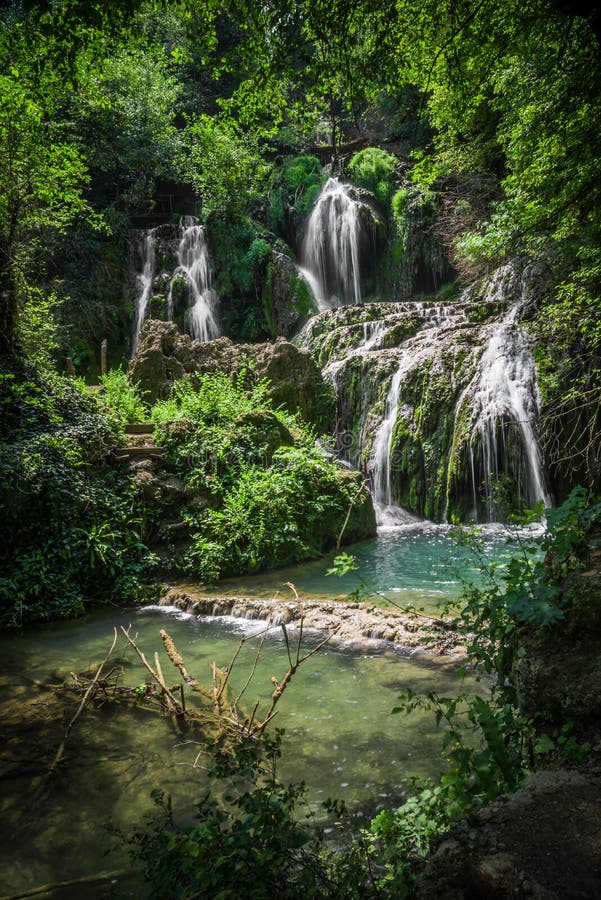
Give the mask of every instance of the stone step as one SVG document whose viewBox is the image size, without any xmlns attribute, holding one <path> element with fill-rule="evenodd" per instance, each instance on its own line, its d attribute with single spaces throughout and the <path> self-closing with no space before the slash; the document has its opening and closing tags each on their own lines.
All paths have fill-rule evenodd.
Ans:
<svg viewBox="0 0 601 900">
<path fill-rule="evenodd" d="M 153 434 L 155 425 L 152 423 L 127 423 L 124 427 L 125 433 L 134 435 L 141 434 Z"/>
<path fill-rule="evenodd" d="M 163 453 L 162 448 L 154 446 L 137 446 L 133 447 L 125 447 L 119 448 L 115 451 L 115 455 L 118 460 L 130 459 L 135 458 L 162 457 Z"/>
</svg>

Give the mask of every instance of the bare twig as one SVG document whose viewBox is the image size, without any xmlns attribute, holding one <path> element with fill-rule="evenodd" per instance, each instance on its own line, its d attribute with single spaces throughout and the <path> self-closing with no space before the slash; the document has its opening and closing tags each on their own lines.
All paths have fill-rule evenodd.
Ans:
<svg viewBox="0 0 601 900">
<path fill-rule="evenodd" d="M 129 634 L 129 630 L 121 626 L 121 630 L 129 644 L 132 646 L 143 664 L 154 680 L 158 685 L 174 711 L 180 716 L 182 713 L 181 707 L 173 694 L 165 685 L 162 673 L 156 672 L 147 661 L 143 653 L 138 647 L 136 643 Z"/>
<path fill-rule="evenodd" d="M 36 792 L 36 796 L 38 796 L 47 779 L 55 770 L 63 756 L 66 742 L 75 723 L 81 714 L 94 690 L 97 684 L 103 669 L 105 665 L 111 656 L 116 644 L 117 638 L 117 632 L 114 628 L 114 638 L 110 649 L 107 655 L 98 668 L 94 677 L 86 690 L 78 708 L 68 725 L 63 738 L 58 748 L 52 763 Z"/>
</svg>

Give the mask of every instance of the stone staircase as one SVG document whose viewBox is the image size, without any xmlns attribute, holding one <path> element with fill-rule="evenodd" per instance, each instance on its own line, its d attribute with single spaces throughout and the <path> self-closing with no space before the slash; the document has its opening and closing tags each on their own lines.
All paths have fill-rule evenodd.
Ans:
<svg viewBox="0 0 601 900">
<path fill-rule="evenodd" d="M 125 426 L 125 432 L 128 437 L 128 441 L 127 446 L 118 448 L 115 452 L 115 458 L 118 460 L 127 460 L 157 458 L 163 457 L 163 450 L 155 444 L 153 436 L 155 426 L 151 423 L 132 423 Z"/>
</svg>

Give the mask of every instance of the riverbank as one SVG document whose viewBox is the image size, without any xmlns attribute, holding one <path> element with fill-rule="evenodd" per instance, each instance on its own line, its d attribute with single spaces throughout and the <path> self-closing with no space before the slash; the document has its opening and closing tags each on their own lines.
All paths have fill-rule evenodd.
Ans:
<svg viewBox="0 0 601 900">
<path fill-rule="evenodd" d="M 302 619 L 303 628 L 332 633 L 331 643 L 355 649 L 367 649 L 383 642 L 405 651 L 412 655 L 420 651 L 432 655 L 459 658 L 463 655 L 464 648 L 450 622 L 438 617 L 411 611 L 402 611 L 391 606 L 380 607 L 368 602 L 358 603 L 339 600 L 302 599 L 297 596 L 291 599 L 226 596 L 208 596 L 189 587 L 172 586 L 166 589 L 158 603 L 165 607 L 174 607 L 199 616 L 231 616 L 237 618 L 266 621 L 274 625 L 285 625 L 295 628 L 299 627 Z"/>
</svg>

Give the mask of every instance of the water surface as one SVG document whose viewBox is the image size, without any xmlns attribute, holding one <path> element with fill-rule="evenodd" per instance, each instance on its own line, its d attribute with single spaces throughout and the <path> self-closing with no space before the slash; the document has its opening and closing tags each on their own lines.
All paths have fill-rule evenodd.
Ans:
<svg viewBox="0 0 601 900">
<path fill-rule="evenodd" d="M 0 639 L 4 675 L 0 681 L 4 742 L 0 757 L 3 788 L 0 811 L 6 832 L 0 845 L 0 870 L 5 893 L 102 870 L 121 867 L 122 859 L 103 856 L 112 842 L 102 826 L 109 820 L 126 829 L 140 823 L 152 807 L 150 792 L 159 786 L 172 796 L 177 815 L 190 822 L 203 785 L 205 761 L 199 747 L 177 737 L 164 720 L 141 709 L 130 711 L 112 705 L 85 712 L 75 725 L 66 746 L 65 758 L 40 792 L 41 777 L 48 768 L 70 715 L 58 723 L 53 693 L 43 685 L 59 683 L 85 668 L 92 672 L 108 651 L 115 626 L 131 624 L 148 659 L 162 648 L 158 630 L 164 626 L 173 637 L 190 671 L 208 685 L 211 661 L 227 665 L 244 632 L 261 630 L 261 624 L 228 620 L 201 620 L 177 611 L 153 609 L 133 611 L 101 611 L 75 621 L 34 628 L 22 635 L 3 635 Z M 411 776 L 438 773 L 440 736 L 430 715 L 416 712 L 410 719 L 389 715 L 401 689 L 456 691 L 461 687 L 451 664 L 401 656 L 389 650 L 369 655 L 328 647 L 303 665 L 283 698 L 276 723 L 287 730 L 279 773 L 284 780 L 306 780 L 309 798 L 319 815 L 319 802 L 329 796 L 343 797 L 356 815 L 370 816 L 378 807 L 398 805 Z M 289 665 L 281 631 L 277 630 L 267 639 L 246 704 L 250 708 L 256 699 L 269 700 L 272 675 L 281 681 Z M 240 686 L 253 662 L 259 637 L 247 641 L 232 675 L 232 684 Z M 127 683 L 135 685 L 145 680 L 145 672 L 132 652 L 121 648 Z M 179 675 L 163 655 L 163 667 L 168 683 L 177 683 Z M 51 722 L 43 720 L 47 709 Z M 86 896 L 96 896 L 90 887 Z"/>
<path fill-rule="evenodd" d="M 290 595 L 285 582 L 291 582 L 303 596 L 314 598 L 344 597 L 359 588 L 369 598 L 387 597 L 394 603 L 434 612 L 445 602 L 460 597 L 464 580 L 479 580 L 480 564 L 494 561 L 501 565 L 511 557 L 512 549 L 507 543 L 508 531 L 499 525 L 482 526 L 480 530 L 481 553 L 460 545 L 454 537 L 456 530 L 451 526 L 421 522 L 392 528 L 379 528 L 377 538 L 344 549 L 356 558 L 358 569 L 341 577 L 326 574 L 336 554 L 332 552 L 320 560 L 255 575 L 224 579 L 214 585 L 204 585 L 204 592 L 210 595 L 230 595 L 269 598 Z"/>
</svg>

